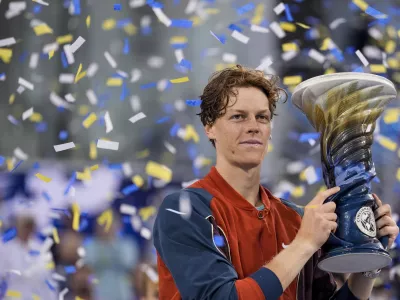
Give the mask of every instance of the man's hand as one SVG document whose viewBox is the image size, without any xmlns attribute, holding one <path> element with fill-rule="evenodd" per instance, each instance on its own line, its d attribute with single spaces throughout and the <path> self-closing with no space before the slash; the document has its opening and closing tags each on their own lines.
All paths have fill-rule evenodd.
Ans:
<svg viewBox="0 0 400 300">
<path fill-rule="evenodd" d="M 329 202 L 324 204 L 324 202 L 328 197 L 337 193 L 340 189 L 339 187 L 335 187 L 318 193 L 315 197 L 305 208 L 304 214 L 299 232 L 297 234 L 296 239 L 299 239 L 312 246 L 315 253 L 327 240 L 331 232 L 335 232 L 337 228 L 337 216 L 335 212 L 336 206 L 335 202 Z"/>
<path fill-rule="evenodd" d="M 390 249 L 399 233 L 399 228 L 396 223 L 392 218 L 391 207 L 389 204 L 383 204 L 382 202 L 376 194 L 372 194 L 378 206 L 374 213 L 377 229 L 377 237 L 380 238 L 384 236 L 389 236 L 388 249 Z"/>
</svg>

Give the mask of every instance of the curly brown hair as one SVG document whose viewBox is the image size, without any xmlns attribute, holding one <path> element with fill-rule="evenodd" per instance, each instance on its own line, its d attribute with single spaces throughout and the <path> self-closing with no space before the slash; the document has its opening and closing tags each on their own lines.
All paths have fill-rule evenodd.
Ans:
<svg viewBox="0 0 400 300">
<path fill-rule="evenodd" d="M 278 86 L 279 78 L 278 76 L 270 75 L 268 79 L 262 71 L 246 68 L 240 65 L 236 65 L 236 67 L 229 68 L 216 72 L 212 74 L 200 98 L 202 100 L 200 105 L 201 111 L 198 115 L 199 115 L 204 126 L 209 125 L 213 125 L 216 120 L 225 114 L 231 96 L 237 97 L 238 92 L 236 88 L 243 87 L 254 87 L 259 89 L 265 94 L 269 101 L 269 109 L 271 112 L 271 119 L 275 115 L 276 103 L 280 100 L 282 91 L 285 94 L 285 103 L 288 95 L 285 90 Z M 215 148 L 215 141 L 210 139 L 210 141 Z"/>
</svg>

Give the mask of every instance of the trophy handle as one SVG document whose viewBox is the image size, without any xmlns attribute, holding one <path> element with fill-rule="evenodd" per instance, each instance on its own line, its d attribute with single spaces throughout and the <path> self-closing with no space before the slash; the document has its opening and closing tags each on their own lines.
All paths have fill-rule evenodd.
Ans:
<svg viewBox="0 0 400 300">
<path fill-rule="evenodd" d="M 379 239 L 379 240 L 386 251 L 387 249 L 388 251 L 387 247 L 388 248 L 389 237 L 388 236 L 384 236 Z M 378 208 L 378 206 L 375 201 L 374 204 L 372 208 L 372 210 L 375 212 Z"/>
</svg>

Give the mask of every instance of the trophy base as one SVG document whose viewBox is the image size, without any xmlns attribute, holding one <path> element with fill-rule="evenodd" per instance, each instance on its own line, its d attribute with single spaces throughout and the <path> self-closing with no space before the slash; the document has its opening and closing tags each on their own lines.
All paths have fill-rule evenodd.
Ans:
<svg viewBox="0 0 400 300">
<path fill-rule="evenodd" d="M 323 256 L 318 264 L 319 268 L 324 271 L 334 273 L 358 273 L 376 270 L 386 267 L 391 263 L 392 259 L 388 253 L 388 252 L 374 245 L 368 245 L 367 248 L 364 244 L 363 246 L 345 247 L 339 247 L 331 250 Z"/>
</svg>

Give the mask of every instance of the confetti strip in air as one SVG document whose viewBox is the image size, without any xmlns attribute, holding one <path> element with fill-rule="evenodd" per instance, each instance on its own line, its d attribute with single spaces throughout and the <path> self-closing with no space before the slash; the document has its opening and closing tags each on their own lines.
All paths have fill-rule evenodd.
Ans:
<svg viewBox="0 0 400 300">
<path fill-rule="evenodd" d="M 356 54 L 365 67 L 369 65 L 369 62 L 368 61 L 360 50 L 358 50 L 357 49 Z"/>
<path fill-rule="evenodd" d="M 75 144 L 72 142 L 70 142 L 68 143 L 56 145 L 54 145 L 54 148 L 56 152 L 64 151 L 70 149 L 75 148 Z"/>
<path fill-rule="evenodd" d="M 119 142 L 108 141 L 100 139 L 99 139 L 97 143 L 97 148 L 102 149 L 112 150 L 117 151 L 119 148 Z"/>
<path fill-rule="evenodd" d="M 233 38 L 244 44 L 247 44 L 250 38 L 246 36 L 238 31 L 234 30 L 231 35 Z"/>
</svg>

